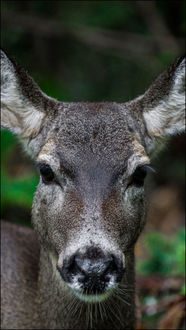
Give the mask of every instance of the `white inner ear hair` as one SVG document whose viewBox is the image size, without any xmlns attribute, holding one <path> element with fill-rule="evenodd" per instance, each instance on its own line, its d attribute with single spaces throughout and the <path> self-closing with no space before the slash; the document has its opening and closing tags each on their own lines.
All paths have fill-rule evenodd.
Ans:
<svg viewBox="0 0 186 330">
<path fill-rule="evenodd" d="M 172 87 L 168 96 L 167 96 L 162 100 L 159 103 L 156 107 L 148 109 L 144 114 L 144 118 L 146 122 L 147 128 L 150 134 L 153 136 L 159 137 L 165 135 L 172 135 L 184 131 L 185 127 L 185 92 L 184 88 L 185 72 L 185 58 L 178 68 L 175 73 Z"/>
<path fill-rule="evenodd" d="M 20 135 L 24 138 L 37 134 L 41 126 L 42 121 L 45 115 L 44 113 L 36 109 L 29 100 L 25 98 L 22 94 L 20 89 L 15 75 L 15 71 L 11 62 L 7 60 L 1 61 L 2 66 L 1 69 L 1 80 L 2 84 L 1 91 L 1 123 L 2 127 L 12 130 L 15 133 Z"/>
</svg>

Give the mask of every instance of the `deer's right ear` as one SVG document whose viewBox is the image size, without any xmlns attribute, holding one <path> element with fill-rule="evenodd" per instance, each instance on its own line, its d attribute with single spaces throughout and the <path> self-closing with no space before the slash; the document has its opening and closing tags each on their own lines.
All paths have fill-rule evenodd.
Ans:
<svg viewBox="0 0 186 330">
<path fill-rule="evenodd" d="M 45 95 L 40 89 L 29 75 L 12 60 L 1 50 L 1 127 L 10 130 L 14 133 L 19 135 L 23 139 L 27 138 L 31 138 L 37 135 L 40 130 L 46 115 L 47 104 L 54 100 Z"/>
</svg>

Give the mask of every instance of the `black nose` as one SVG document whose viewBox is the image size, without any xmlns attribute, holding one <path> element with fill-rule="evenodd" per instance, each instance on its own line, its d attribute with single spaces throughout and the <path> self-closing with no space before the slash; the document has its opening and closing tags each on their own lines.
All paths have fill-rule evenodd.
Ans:
<svg viewBox="0 0 186 330">
<path fill-rule="evenodd" d="M 85 293 L 90 294 L 99 293 L 103 293 L 108 286 L 111 279 L 116 283 L 120 281 L 122 277 L 123 273 L 123 263 L 116 257 L 112 254 L 108 253 L 104 253 L 100 248 L 94 247 L 87 248 L 85 253 L 81 253 L 79 252 L 75 254 L 70 258 L 64 262 L 63 266 L 60 272 L 64 280 L 71 283 L 75 276 L 81 288 Z"/>
</svg>

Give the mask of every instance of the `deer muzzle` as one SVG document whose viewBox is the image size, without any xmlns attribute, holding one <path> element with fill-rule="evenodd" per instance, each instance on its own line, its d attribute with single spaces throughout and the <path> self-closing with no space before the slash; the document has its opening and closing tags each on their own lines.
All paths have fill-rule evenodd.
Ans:
<svg viewBox="0 0 186 330">
<path fill-rule="evenodd" d="M 105 293 L 111 292 L 121 280 L 124 272 L 124 268 L 123 261 L 113 254 L 109 252 L 104 252 L 98 247 L 91 246 L 86 249 L 84 253 L 78 251 L 68 258 L 64 260 L 62 268 L 58 267 L 58 269 L 63 279 L 79 298 L 84 300 L 90 298 L 94 301 L 93 296 L 98 297 L 99 296 L 106 297 Z"/>
</svg>

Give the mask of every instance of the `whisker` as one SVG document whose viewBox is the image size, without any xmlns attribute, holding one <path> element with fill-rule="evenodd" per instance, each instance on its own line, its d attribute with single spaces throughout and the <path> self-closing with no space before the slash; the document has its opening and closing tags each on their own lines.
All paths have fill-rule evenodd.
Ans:
<svg viewBox="0 0 186 330">
<path fill-rule="evenodd" d="M 124 303 L 125 304 L 129 305 L 130 307 L 131 303 L 130 303 L 123 298 L 119 295 L 115 295 L 116 298 L 117 296 L 117 300 L 118 299 Z"/>
<path fill-rule="evenodd" d="M 97 309 L 98 305 L 99 304 L 95 303 L 95 318 L 97 324 Z M 96 292 L 96 302 L 97 300 L 97 290 Z"/>
<path fill-rule="evenodd" d="M 115 318 L 116 319 L 117 319 L 120 325 L 122 325 L 121 321 L 122 323 L 121 319 L 117 314 L 112 305 L 108 304 L 107 305 L 107 306 L 111 313 Z M 112 321 L 115 325 L 115 320 L 112 319 Z"/>
<path fill-rule="evenodd" d="M 100 302 L 98 302 L 99 306 L 99 309 L 102 322 L 103 320 L 102 307 Z"/>
<path fill-rule="evenodd" d="M 93 319 L 92 318 L 92 303 L 90 303 L 90 326 L 92 330 Z"/>
</svg>

